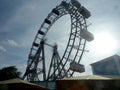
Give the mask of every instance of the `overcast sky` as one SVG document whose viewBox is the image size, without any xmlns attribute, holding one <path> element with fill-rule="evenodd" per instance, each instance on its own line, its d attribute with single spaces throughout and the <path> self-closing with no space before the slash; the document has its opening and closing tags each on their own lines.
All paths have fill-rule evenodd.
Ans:
<svg viewBox="0 0 120 90">
<path fill-rule="evenodd" d="M 43 21 L 46 17 L 56 5 L 59 5 L 62 0 L 0 0 L 0 68 L 7 66 L 15 65 L 22 72 L 24 72 L 25 68 L 26 68 L 28 55 L 33 41 L 36 34 L 39 28 Z M 95 38 L 95 40 L 91 42 L 88 42 L 86 48 L 90 52 L 85 52 L 81 61 L 86 67 L 86 72 L 82 74 L 91 74 L 90 64 L 94 62 L 98 61 L 102 59 L 113 55 L 116 54 L 120 55 L 120 50 L 119 46 L 120 42 L 119 37 L 120 39 L 120 22 L 119 18 L 120 14 L 120 0 L 79 0 L 80 3 L 88 9 L 91 13 L 91 17 L 87 19 L 88 24 L 92 23 L 88 28 L 88 30 L 94 34 Z M 65 23 L 62 25 L 67 25 L 69 17 L 65 16 L 63 21 L 62 19 L 61 22 Z M 59 25 L 60 20 L 54 27 L 59 29 L 62 30 Z M 58 33 L 59 30 L 54 33 L 50 33 L 51 37 Z M 106 47 L 110 47 L 108 49 L 112 48 L 111 51 L 107 51 Z M 96 41 L 100 40 L 96 38 L 101 37 L 102 40 L 99 42 Z M 63 34 L 68 35 L 67 32 L 63 32 L 65 33 L 60 33 Z M 66 38 L 60 37 L 58 38 L 63 38 L 60 40 L 64 40 Z M 65 40 L 60 43 L 64 45 Z M 108 43 L 106 46 L 106 42 L 109 42 L 109 46 Z M 107 39 L 109 41 L 104 41 Z M 113 45 L 111 44 L 116 43 Z M 105 35 L 102 34 L 106 33 L 105 34 Z"/>
</svg>

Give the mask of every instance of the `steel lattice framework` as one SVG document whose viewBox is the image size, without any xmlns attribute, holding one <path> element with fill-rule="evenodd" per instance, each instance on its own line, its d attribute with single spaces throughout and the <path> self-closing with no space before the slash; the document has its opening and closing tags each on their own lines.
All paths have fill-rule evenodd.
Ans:
<svg viewBox="0 0 120 90">
<path fill-rule="evenodd" d="M 70 2 L 62 1 L 61 4 L 54 8 L 48 15 L 42 24 L 36 35 L 34 40 L 29 54 L 27 66 L 26 71 L 23 77 L 23 79 L 27 79 L 29 81 L 37 81 L 42 80 L 39 78 L 42 78 L 43 81 L 47 81 L 54 80 L 66 77 L 72 77 L 75 71 L 70 70 L 70 67 L 67 66 L 70 65 L 70 62 L 75 62 L 79 64 L 83 54 L 85 50 L 86 41 L 85 39 L 81 37 L 81 34 L 82 30 L 87 30 L 86 18 L 89 18 L 86 16 L 81 14 L 80 3 L 79 6 L 75 5 L 73 1 L 75 0 L 71 0 Z M 51 45 L 46 43 L 45 36 L 46 38 L 47 33 L 53 24 L 60 18 L 67 14 L 69 14 L 71 19 L 71 28 L 69 36 L 69 41 L 68 39 L 67 45 L 62 57 L 60 59 L 60 56 L 57 50 L 57 45 L 51 46 Z M 53 48 L 53 54 L 51 60 L 50 66 L 47 74 L 46 69 L 45 61 L 46 63 L 45 56 L 45 52 L 44 48 L 46 44 L 47 45 Z M 42 77 L 39 76 L 42 75 Z"/>
</svg>

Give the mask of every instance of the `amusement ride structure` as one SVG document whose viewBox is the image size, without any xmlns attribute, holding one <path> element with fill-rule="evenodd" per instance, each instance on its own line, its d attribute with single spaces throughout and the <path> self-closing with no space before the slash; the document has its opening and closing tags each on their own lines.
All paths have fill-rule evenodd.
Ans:
<svg viewBox="0 0 120 90">
<path fill-rule="evenodd" d="M 86 50 L 85 49 L 86 41 L 92 41 L 94 38 L 92 34 L 88 31 L 87 30 L 87 26 L 86 19 L 90 17 L 91 15 L 89 11 L 76 0 L 72 0 L 68 2 L 66 1 L 62 1 L 60 5 L 57 6 L 53 9 L 52 10 L 44 20 L 44 21 L 38 31 L 33 42 L 28 58 L 28 60 L 26 70 L 24 76 L 23 74 L 23 79 L 27 79 L 26 80 L 31 82 L 34 81 L 52 81 L 66 77 L 72 77 L 74 74 L 74 72 L 85 72 L 84 65 L 80 64 L 81 59 L 83 54 Z M 62 56 L 60 56 L 58 50 L 58 46 L 57 44 L 53 45 L 47 43 L 46 38 L 47 34 L 49 31 L 52 25 L 60 18 L 68 13 L 70 15 L 71 23 L 71 28 L 68 41 L 64 52 Z M 48 51 L 45 51 L 45 47 L 48 46 L 54 49 L 53 50 L 51 58 L 49 58 L 50 64 L 48 65 L 45 54 Z M 48 67 L 48 70 L 46 70 L 46 67 Z"/>
</svg>

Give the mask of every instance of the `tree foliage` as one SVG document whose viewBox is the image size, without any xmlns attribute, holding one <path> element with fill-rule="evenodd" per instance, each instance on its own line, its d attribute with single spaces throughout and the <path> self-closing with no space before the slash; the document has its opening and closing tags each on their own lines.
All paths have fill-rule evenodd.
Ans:
<svg viewBox="0 0 120 90">
<path fill-rule="evenodd" d="M 19 71 L 18 70 L 15 66 L 8 66 L 10 67 L 5 67 L 1 69 L 0 70 L 0 81 L 11 79 L 16 78 L 20 78 L 21 72 Z"/>
</svg>

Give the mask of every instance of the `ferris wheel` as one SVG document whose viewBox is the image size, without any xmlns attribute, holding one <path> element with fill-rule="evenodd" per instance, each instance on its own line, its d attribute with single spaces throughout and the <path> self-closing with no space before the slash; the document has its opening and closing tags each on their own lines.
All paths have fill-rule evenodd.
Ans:
<svg viewBox="0 0 120 90">
<path fill-rule="evenodd" d="M 28 60 L 26 70 L 24 76 L 23 74 L 23 79 L 25 79 L 28 81 L 50 81 L 63 78 L 66 77 L 72 77 L 74 74 L 74 72 L 85 72 L 84 65 L 80 64 L 81 59 L 83 54 L 86 50 L 85 49 L 86 41 L 92 41 L 94 38 L 92 34 L 88 31 L 87 30 L 87 26 L 86 19 L 90 17 L 91 15 L 89 11 L 76 0 L 72 0 L 68 2 L 67 1 L 63 1 L 57 6 L 53 9 L 52 10 L 44 20 L 44 21 L 38 31 L 33 42 L 28 58 Z M 47 33 L 50 32 L 50 29 L 52 26 L 58 19 L 67 14 L 70 16 L 71 22 L 71 29 L 69 34 L 69 38 L 65 47 L 66 47 L 61 57 L 58 51 L 58 49 L 59 45 L 55 44 L 56 45 L 52 45 L 49 43 L 46 42 L 50 39 L 48 39 L 46 40 Z M 46 45 L 52 48 L 53 50 L 51 57 L 49 59 L 50 63 L 48 65 L 48 61 L 46 59 L 46 54 L 44 53 L 48 52 L 45 50 Z M 48 68 L 47 70 L 45 69 Z"/>
</svg>

